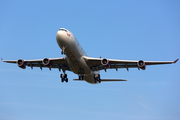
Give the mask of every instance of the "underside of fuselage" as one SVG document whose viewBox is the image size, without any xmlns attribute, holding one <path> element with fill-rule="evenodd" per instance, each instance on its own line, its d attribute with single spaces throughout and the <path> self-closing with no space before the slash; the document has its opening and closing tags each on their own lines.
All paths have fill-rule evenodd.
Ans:
<svg viewBox="0 0 180 120">
<path fill-rule="evenodd" d="M 73 73 L 80 75 L 78 76 L 83 76 L 83 80 L 87 81 L 89 83 L 95 83 L 94 78 L 94 74 L 89 67 L 86 62 L 84 58 L 83 59 L 84 53 L 83 55 L 84 50 L 82 53 L 80 45 L 76 43 L 76 40 L 72 33 L 68 31 L 68 33 L 64 32 L 65 31 L 60 32 L 58 31 L 56 38 L 58 44 L 61 49 L 66 56 L 68 64 L 72 72 L 75 72 Z M 72 36 L 74 37 L 71 37 Z"/>
</svg>

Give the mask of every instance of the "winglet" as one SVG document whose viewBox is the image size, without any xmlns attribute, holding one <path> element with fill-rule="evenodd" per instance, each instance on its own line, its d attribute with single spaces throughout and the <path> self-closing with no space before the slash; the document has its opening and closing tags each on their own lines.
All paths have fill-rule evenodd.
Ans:
<svg viewBox="0 0 180 120">
<path fill-rule="evenodd" d="M 2 61 L 3 61 L 2 57 L 1 60 Z"/>
<path fill-rule="evenodd" d="M 179 59 L 178 57 L 178 59 L 173 62 L 176 63 Z"/>
</svg>

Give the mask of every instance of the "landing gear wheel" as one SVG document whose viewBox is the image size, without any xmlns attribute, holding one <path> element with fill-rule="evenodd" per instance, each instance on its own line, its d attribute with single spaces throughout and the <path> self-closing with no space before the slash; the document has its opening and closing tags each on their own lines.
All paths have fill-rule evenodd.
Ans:
<svg viewBox="0 0 180 120">
<path fill-rule="evenodd" d="M 65 73 L 64 78 L 67 78 L 67 74 L 66 75 Z"/>
<path fill-rule="evenodd" d="M 79 76 L 79 80 L 81 80 L 81 76 Z"/>
<path fill-rule="evenodd" d="M 63 74 L 60 74 L 60 78 L 63 78 Z"/>
<path fill-rule="evenodd" d="M 68 81 L 67 74 L 62 75 L 64 74 L 60 74 L 61 82 L 67 81 L 66 82 L 67 84 Z"/>
<path fill-rule="evenodd" d="M 62 56 L 64 54 L 65 56 L 65 52 L 61 51 Z"/>
<path fill-rule="evenodd" d="M 100 74 L 96 74 L 95 76 L 94 74 L 94 82 L 97 83 L 97 80 L 100 84 L 101 82 Z"/>
<path fill-rule="evenodd" d="M 96 77 L 94 82 L 97 83 Z"/>
<path fill-rule="evenodd" d="M 68 78 L 66 78 L 65 82 L 66 80 L 66 84 L 68 82 Z"/>
<path fill-rule="evenodd" d="M 84 76 L 83 75 L 79 75 L 79 80 L 84 80 Z"/>
<path fill-rule="evenodd" d="M 62 78 L 61 80 L 62 84 L 64 82 L 64 78 Z"/>
<path fill-rule="evenodd" d="M 99 83 L 101 83 L 101 79 L 99 77 Z"/>
</svg>

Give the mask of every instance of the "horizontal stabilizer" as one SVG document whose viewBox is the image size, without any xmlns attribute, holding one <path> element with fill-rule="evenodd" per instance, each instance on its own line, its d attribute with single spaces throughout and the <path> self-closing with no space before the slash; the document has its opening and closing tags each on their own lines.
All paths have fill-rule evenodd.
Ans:
<svg viewBox="0 0 180 120">
<path fill-rule="evenodd" d="M 102 82 L 111 81 L 126 81 L 128 80 L 122 79 L 101 79 Z"/>
<path fill-rule="evenodd" d="M 102 82 L 115 81 L 126 81 L 128 80 L 122 79 L 101 79 Z M 85 80 L 74 79 L 72 80 L 79 81 L 83 81 Z"/>
</svg>

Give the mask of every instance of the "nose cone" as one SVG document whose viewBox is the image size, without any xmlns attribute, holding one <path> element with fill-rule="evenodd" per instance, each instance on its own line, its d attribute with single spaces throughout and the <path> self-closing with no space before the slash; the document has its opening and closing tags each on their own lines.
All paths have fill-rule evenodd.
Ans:
<svg viewBox="0 0 180 120">
<path fill-rule="evenodd" d="M 58 44 L 58 45 L 62 45 L 65 44 L 66 36 L 67 38 L 66 32 L 62 31 L 58 31 L 56 35 L 56 40 Z"/>
<path fill-rule="evenodd" d="M 62 31 L 58 31 L 56 35 L 56 40 L 61 40 L 65 39 L 66 35 L 65 36 L 65 32 Z"/>
</svg>

